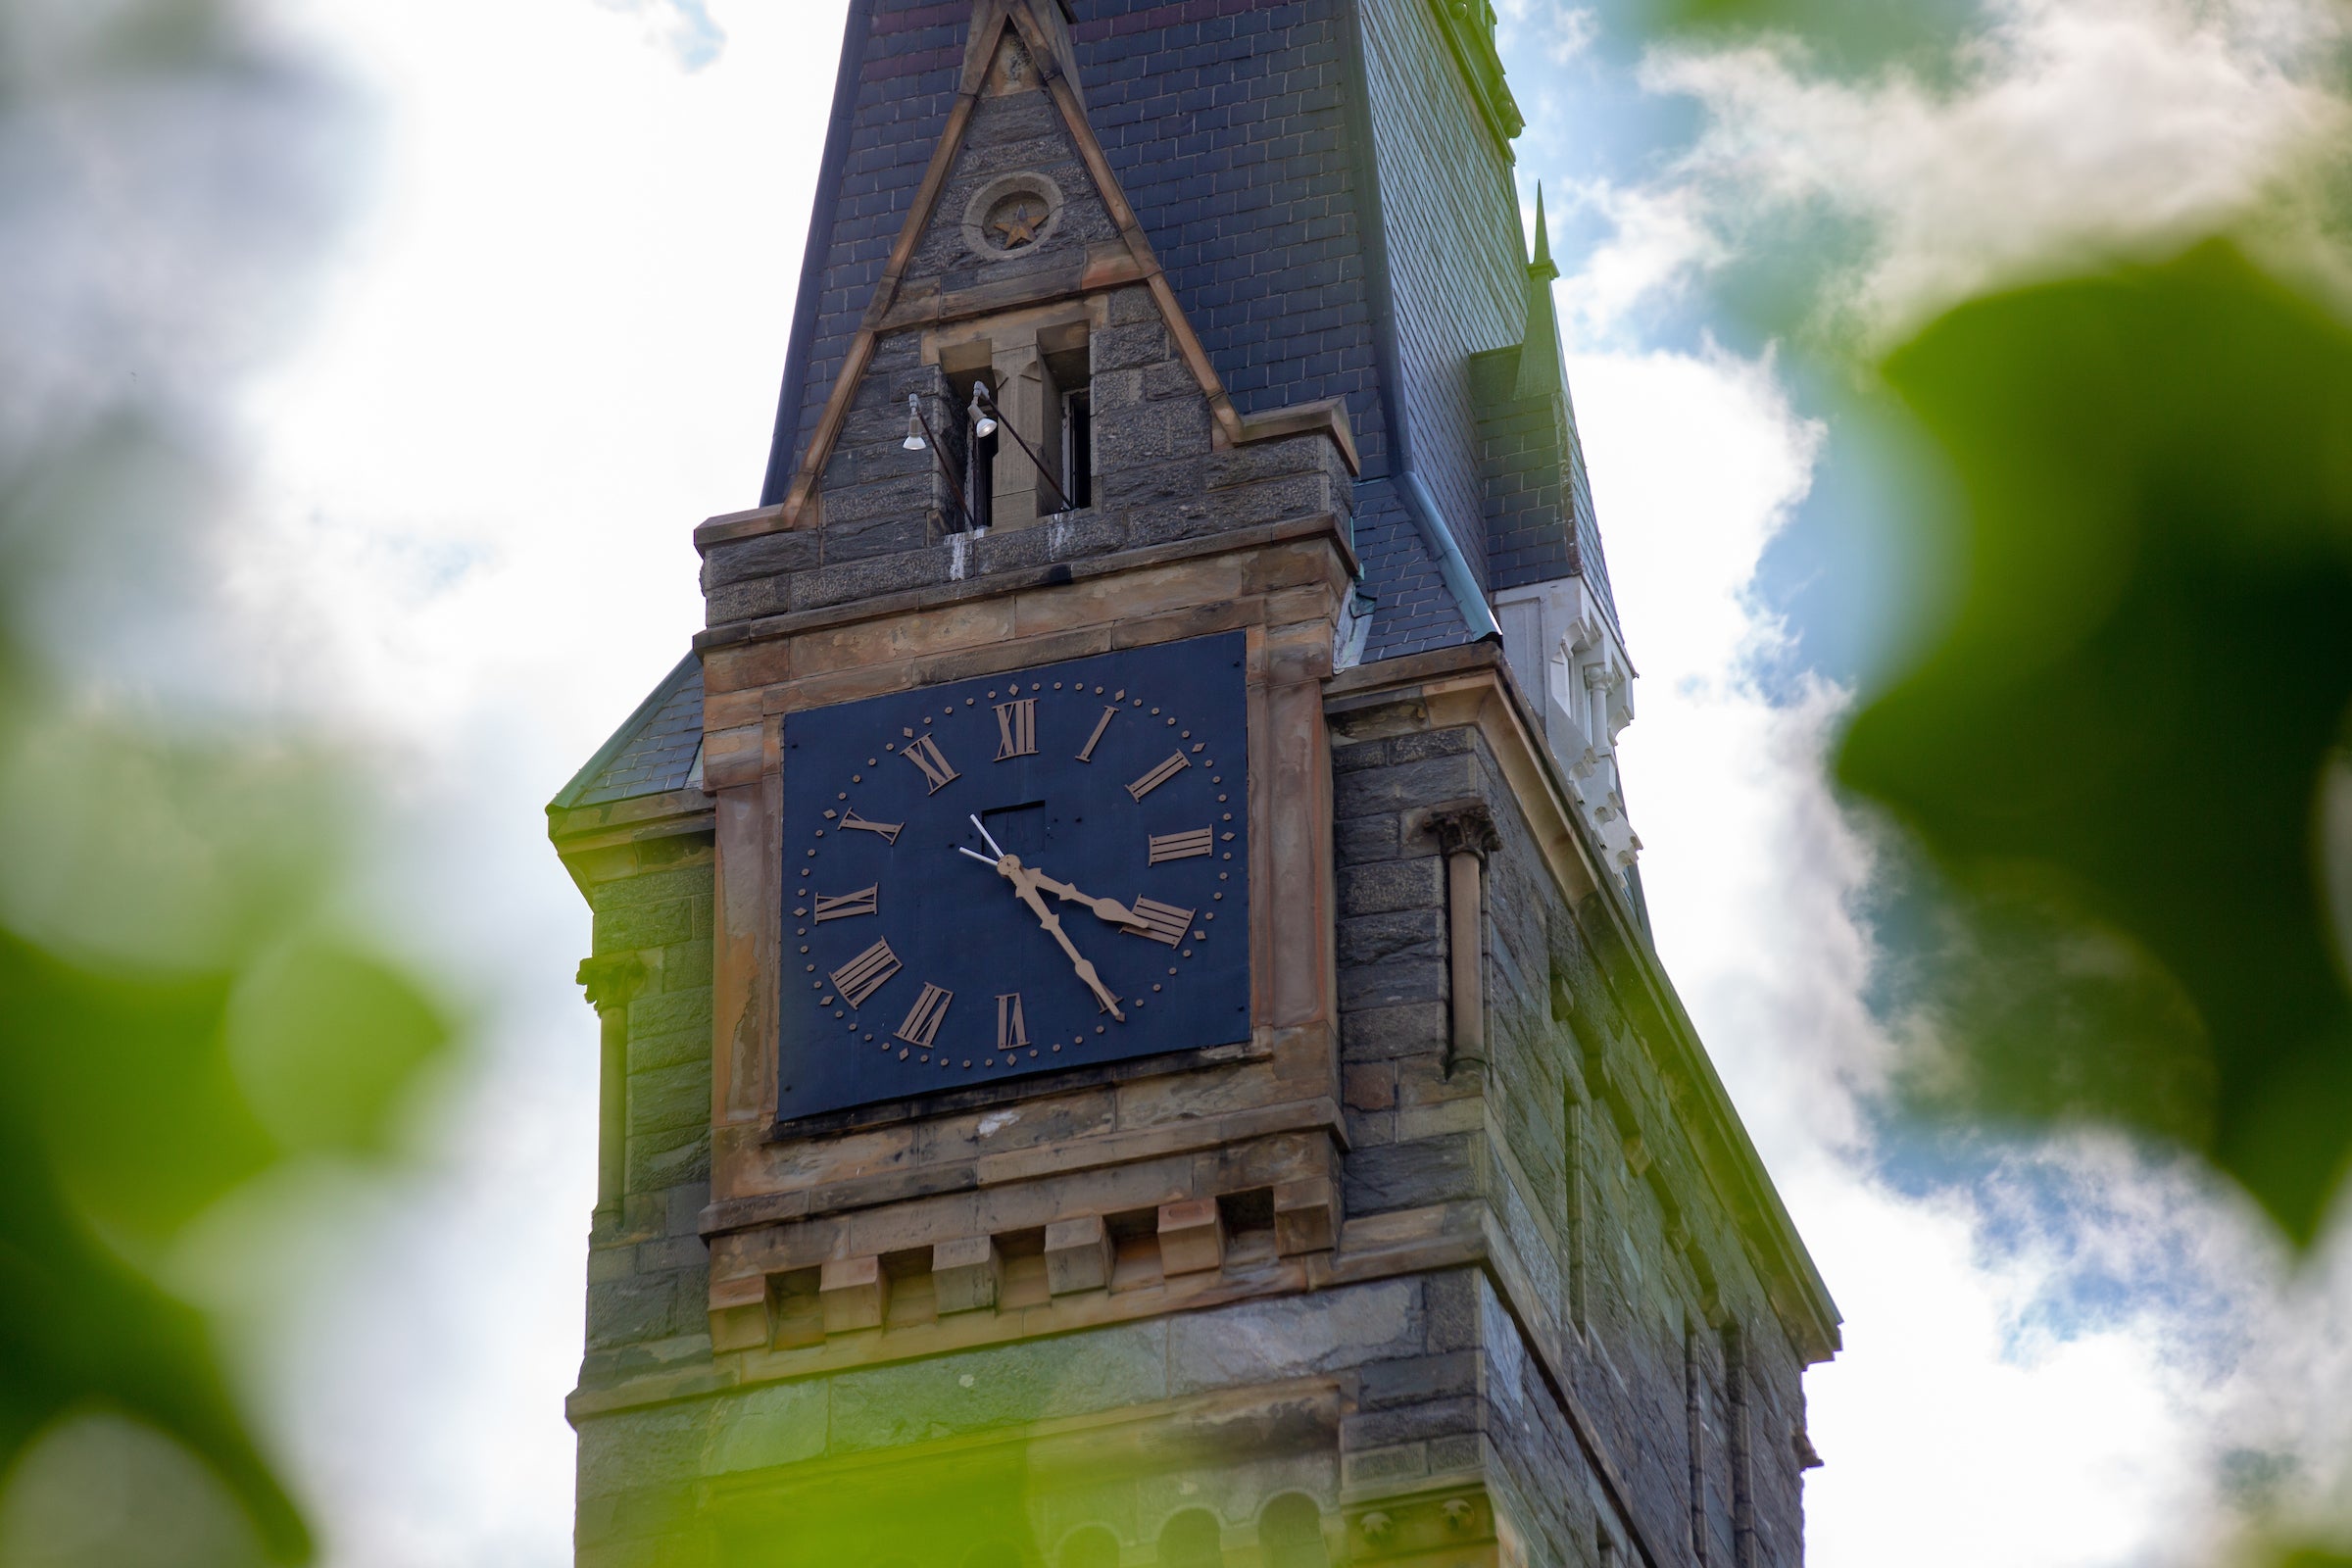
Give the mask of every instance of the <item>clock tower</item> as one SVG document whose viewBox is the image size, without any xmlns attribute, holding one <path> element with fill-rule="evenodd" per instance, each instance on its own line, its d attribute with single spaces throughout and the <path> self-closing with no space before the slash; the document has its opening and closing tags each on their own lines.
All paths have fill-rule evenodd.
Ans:
<svg viewBox="0 0 2352 1568">
<path fill-rule="evenodd" d="M 677 665 L 550 807 L 551 836 L 596 917 L 581 979 L 601 1021 L 602 1125 L 580 1384 L 576 1559 L 586 1568 L 1141 1568 L 1800 1563 L 1804 1367 L 1835 1351 L 1838 1319 L 1653 952 L 1613 748 L 1633 696 L 1563 368 L 1541 207 L 1526 250 L 1510 168 L 1519 122 L 1480 0 L 852 0 L 760 505 L 698 526 L 708 621 Z"/>
</svg>

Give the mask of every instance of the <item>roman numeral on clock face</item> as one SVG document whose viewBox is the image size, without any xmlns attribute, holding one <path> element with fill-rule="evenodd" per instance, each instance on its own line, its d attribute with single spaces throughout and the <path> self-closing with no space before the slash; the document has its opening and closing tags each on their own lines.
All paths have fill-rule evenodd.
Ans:
<svg viewBox="0 0 2352 1568">
<path fill-rule="evenodd" d="M 1111 719 L 1119 711 L 1115 706 L 1105 706 L 1084 748 L 1076 756 L 1077 760 L 1091 762 L 1092 756 Z"/>
<path fill-rule="evenodd" d="M 1000 761 L 1018 757 L 1036 755 L 1035 724 L 1035 699 L 1019 699 L 994 706 L 1000 729 L 1000 748 L 994 760 Z"/>
<path fill-rule="evenodd" d="M 934 793 L 946 784 L 960 776 L 941 752 L 934 737 L 925 734 L 909 742 L 901 754 L 923 773 L 929 784 L 928 793 Z"/>
<path fill-rule="evenodd" d="M 1131 796 L 1139 802 L 1152 792 L 1191 765 L 1184 754 L 1178 752 L 1125 787 Z"/>
<path fill-rule="evenodd" d="M 919 1049 L 929 1050 L 947 1011 L 954 993 L 926 983 L 896 1032 L 896 1037 Z"/>
<path fill-rule="evenodd" d="M 1195 910 L 1173 906 L 1146 898 L 1137 898 L 1132 906 L 1137 922 L 1121 927 L 1124 931 L 1174 947 L 1180 943 L 1191 924 Z"/>
<path fill-rule="evenodd" d="M 853 829 L 870 832 L 883 838 L 885 842 L 893 845 L 903 829 L 903 824 L 873 822 L 859 816 L 853 807 L 845 809 L 840 825 L 843 830 Z"/>
<path fill-rule="evenodd" d="M 1152 864 L 1210 855 L 1213 851 L 1213 829 L 1204 827 L 1200 829 L 1149 837 L 1148 863 Z"/>
<path fill-rule="evenodd" d="M 902 967 L 886 940 L 880 940 L 831 973 L 828 977 L 852 1008 L 861 1007 L 864 1002 Z"/>
<path fill-rule="evenodd" d="M 818 923 L 846 917 L 878 913 L 878 885 L 864 889 L 837 896 L 815 895 L 813 919 Z"/>
<path fill-rule="evenodd" d="M 1028 1046 L 1020 993 L 998 995 L 997 1050 L 1009 1051 Z"/>
</svg>

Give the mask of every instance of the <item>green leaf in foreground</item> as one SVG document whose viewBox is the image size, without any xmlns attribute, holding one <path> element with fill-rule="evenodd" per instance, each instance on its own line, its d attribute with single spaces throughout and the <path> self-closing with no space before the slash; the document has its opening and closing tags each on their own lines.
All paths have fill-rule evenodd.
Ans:
<svg viewBox="0 0 2352 1568">
<path fill-rule="evenodd" d="M 320 906 L 335 881 L 334 775 L 322 759 L 260 734 L 223 729 L 198 742 L 161 740 L 128 724 L 93 722 L 38 703 L 0 704 L 0 1475 L 48 1430 L 93 1410 L 114 1410 L 171 1436 L 220 1477 L 275 1558 L 300 1562 L 313 1553 L 308 1528 L 250 1433 L 214 1349 L 214 1325 L 144 1272 L 176 1251 L 191 1223 L 242 1186 L 301 1157 L 386 1154 L 412 1087 L 451 1042 L 449 1024 L 412 977 L 321 928 Z M 204 1269 L 224 1276 L 261 1261 L 202 1241 Z"/>
<path fill-rule="evenodd" d="M 2352 702 L 2352 336 L 2337 319 L 2213 241 L 2171 263 L 1987 297 L 1956 309 L 1888 359 L 1885 375 L 1945 453 L 1967 499 L 1966 575 L 1950 629 L 1920 664 L 1860 710 L 1840 748 L 1839 778 L 1907 821 L 1966 901 L 2035 912 L 1985 944 L 1974 991 L 2010 998 L 2000 1027 L 1969 1033 L 1988 1008 L 1962 1008 L 1950 1047 L 1994 1101 L 2100 1117 L 2190 1144 L 2245 1188 L 2298 1244 L 2308 1244 L 2352 1153 L 2352 1009 L 2327 906 L 2319 846 L 2322 780 Z M 2126 1074 L 2101 1069 L 2102 1050 L 2133 1063 Z M 2124 1040 L 2104 1026 L 2127 1017 L 2145 1025 Z M 2106 960 L 2065 961 L 2072 944 Z"/>
</svg>

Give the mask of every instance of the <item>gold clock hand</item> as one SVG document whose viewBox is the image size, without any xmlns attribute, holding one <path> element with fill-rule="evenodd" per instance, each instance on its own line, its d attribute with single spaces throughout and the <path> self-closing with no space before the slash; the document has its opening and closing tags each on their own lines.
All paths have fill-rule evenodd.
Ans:
<svg viewBox="0 0 2352 1568">
<path fill-rule="evenodd" d="M 1032 867 L 1031 874 L 1040 887 L 1066 901 L 1078 903 L 1091 908 L 1104 921 L 1123 926 L 1135 924 L 1138 918 L 1132 909 L 1115 900 L 1092 897 Z"/>
<path fill-rule="evenodd" d="M 1070 959 L 1078 976 L 1096 996 L 1102 1008 L 1110 1013 L 1116 1021 L 1124 1022 L 1124 1014 L 1112 993 L 1104 986 L 1093 964 L 1082 956 L 1061 928 L 1058 918 L 1045 903 L 1039 891 L 1039 874 L 1022 866 L 1017 857 L 1007 854 L 995 862 L 1000 873 L 1012 883 L 1016 895 L 1039 918 L 1044 927 Z"/>
</svg>

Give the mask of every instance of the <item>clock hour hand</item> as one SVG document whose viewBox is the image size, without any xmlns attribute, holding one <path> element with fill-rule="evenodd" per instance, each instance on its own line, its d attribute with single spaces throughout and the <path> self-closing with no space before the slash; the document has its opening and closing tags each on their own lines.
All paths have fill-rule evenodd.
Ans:
<svg viewBox="0 0 2352 1568">
<path fill-rule="evenodd" d="M 1137 924 L 1137 916 L 1131 908 L 1115 900 L 1090 896 L 1040 871 L 1032 870 L 1031 874 L 1039 887 L 1066 901 L 1078 903 L 1091 908 L 1104 921 L 1124 927 Z"/>
</svg>

